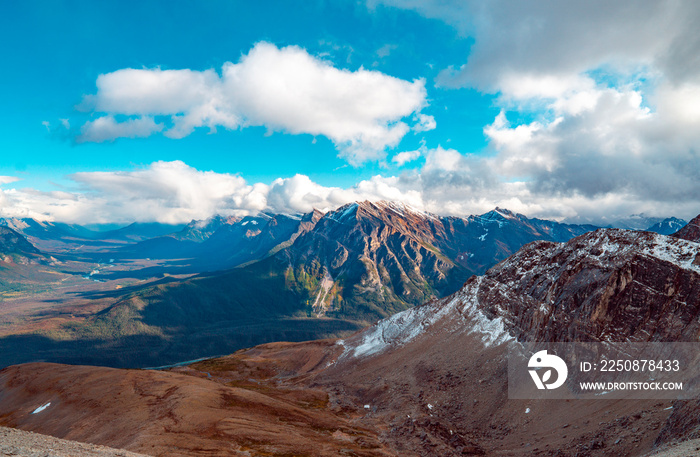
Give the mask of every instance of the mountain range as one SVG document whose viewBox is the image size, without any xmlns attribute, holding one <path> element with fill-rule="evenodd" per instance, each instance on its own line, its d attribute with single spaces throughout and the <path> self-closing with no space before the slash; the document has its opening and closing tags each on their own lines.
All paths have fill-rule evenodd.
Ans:
<svg viewBox="0 0 700 457">
<path fill-rule="evenodd" d="M 125 228 L 98 233 L 78 226 L 22 220 L 5 220 L 59 259 L 49 277 L 66 292 L 33 299 L 22 295 L 24 311 L 15 311 L 0 337 L 0 365 L 38 360 L 118 366 L 156 366 L 208 355 L 220 354 L 270 341 L 285 340 L 295 341 L 345 335 L 402 310 L 455 292 L 471 275 L 480 274 L 534 240 L 562 242 L 597 228 L 529 218 L 500 208 L 481 215 L 462 218 L 439 216 L 393 202 L 356 202 L 327 213 L 316 211 L 303 215 L 262 214 L 243 217 L 214 217 L 206 221 L 195 221 L 165 236 L 169 226 L 154 224 L 133 224 Z"/>
<path fill-rule="evenodd" d="M 392 202 L 357 202 L 324 214 L 317 211 L 298 216 L 265 214 L 240 218 L 216 218 L 203 223 L 192 223 L 177 233 L 128 244 L 102 240 L 92 245 L 76 237 L 58 237 L 64 246 L 53 254 L 63 263 L 63 273 L 77 261 L 85 263 L 87 283 L 71 290 L 69 298 L 51 297 L 41 308 L 41 319 L 30 318 L 34 324 L 24 326 L 22 331 L 6 330 L 0 341 L 0 364 L 40 360 L 124 366 L 156 366 L 208 355 L 217 355 L 268 341 L 287 340 L 294 341 L 344 335 L 412 306 L 453 293 L 473 274 L 479 274 L 519 249 L 522 245 L 535 240 L 564 241 L 591 230 L 593 226 L 570 225 L 531 218 L 502 209 L 464 218 L 438 216 Z M 64 250 L 67 242 L 81 244 L 72 251 Z"/>
<path fill-rule="evenodd" d="M 346 338 L 298 343 L 272 343 L 164 371 L 128 370 L 41 364 L 16 365 L 0 372 L 0 424 L 157 455 L 351 455 L 374 456 L 462 455 L 571 456 L 647 455 L 699 436 L 700 426 L 697 401 L 632 400 L 509 400 L 507 392 L 507 348 L 531 341 L 654 341 L 697 342 L 700 335 L 700 215 L 673 236 L 616 229 L 600 229 L 579 235 L 566 242 L 534 241 L 477 277 L 473 276 L 455 293 L 400 312 Z M 47 412 L 31 413 L 44 404 Z"/>
</svg>

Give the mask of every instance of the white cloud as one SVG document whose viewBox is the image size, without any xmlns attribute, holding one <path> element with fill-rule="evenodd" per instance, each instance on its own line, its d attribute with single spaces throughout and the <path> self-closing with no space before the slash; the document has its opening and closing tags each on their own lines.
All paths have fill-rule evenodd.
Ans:
<svg viewBox="0 0 700 457">
<path fill-rule="evenodd" d="M 394 162 L 397 166 L 401 167 L 407 163 L 414 161 L 423 156 L 427 155 L 427 149 L 425 144 L 425 140 L 422 140 L 419 149 L 411 151 L 404 151 L 397 154 L 392 158 L 392 162 Z"/>
<path fill-rule="evenodd" d="M 461 33 L 474 39 L 468 56 L 440 75 L 438 82 L 444 86 L 475 88 L 495 95 L 494 104 L 503 111 L 483 130 L 490 144 L 482 157 L 440 147 L 395 153 L 391 161 L 400 167 L 423 156 L 426 164 L 397 176 L 375 176 L 347 188 L 321 186 L 303 174 L 252 185 L 233 175 L 210 175 L 183 165 L 156 163 L 143 170 L 121 174 L 89 174 L 82 177 L 88 193 L 65 196 L 10 189 L 2 194 L 4 211 L 24 205 L 35 212 L 83 220 L 94 216 L 131 219 L 185 220 L 213 212 L 253 212 L 263 208 L 287 212 L 329 209 L 353 200 L 400 200 L 437 213 L 460 215 L 479 213 L 500 205 L 532 216 L 600 222 L 640 212 L 689 218 L 696 215 L 700 206 L 700 127 L 700 36 L 697 32 L 700 4 L 696 2 L 616 1 L 554 1 L 384 0 L 453 25 Z M 131 127 L 116 133 L 115 115 L 142 122 L 168 116 L 163 133 L 174 138 L 187 135 L 197 128 L 264 126 L 271 131 L 328 136 L 342 155 L 355 164 L 384 157 L 386 149 L 396 145 L 407 132 L 435 129 L 435 118 L 420 111 L 427 105 L 424 80 L 410 82 L 362 69 L 352 73 L 335 67 L 297 47 L 280 48 L 261 42 L 237 63 L 226 63 L 219 75 L 214 71 L 127 69 L 100 76 L 96 96 L 88 97 L 83 105 L 106 115 L 104 133 L 94 137 L 107 139 L 134 134 Z"/>
<path fill-rule="evenodd" d="M 227 62 L 223 65 L 220 76 L 213 70 L 123 69 L 97 77 L 97 94 L 85 98 L 81 109 L 108 114 L 84 126 L 80 141 L 103 141 L 121 137 L 147 136 L 165 128 L 153 121 L 152 116 L 170 116 L 171 123 L 163 132 L 170 138 L 183 138 L 199 127 L 236 129 L 251 126 L 266 126 L 269 131 L 326 136 L 334 142 L 341 155 L 354 164 L 384 158 L 386 148 L 395 147 L 410 128 L 402 119 L 415 114 L 419 122 L 413 129 L 424 130 L 435 128 L 435 119 L 419 112 L 426 104 L 425 80 L 406 81 L 375 71 L 360 69 L 353 72 L 336 68 L 329 63 L 312 56 L 297 46 L 280 48 L 261 41 L 236 63 Z M 114 115 L 140 116 L 120 123 L 115 121 Z"/>
<path fill-rule="evenodd" d="M 465 85 L 498 92 L 506 81 L 516 75 L 568 78 L 607 64 L 622 72 L 637 71 L 641 65 L 651 65 L 676 82 L 697 78 L 700 62 L 697 56 L 699 41 L 695 25 L 700 17 L 700 6 L 693 1 L 661 2 L 651 0 L 607 2 L 603 0 L 591 1 L 578 0 L 565 2 L 532 0 L 518 1 L 498 0 L 485 3 L 477 0 L 368 0 L 370 7 L 380 3 L 414 10 L 427 17 L 440 19 L 453 26 L 463 35 L 473 37 L 474 43 L 464 65 L 443 75 L 443 84 Z"/>
<path fill-rule="evenodd" d="M 390 55 L 392 51 L 393 51 L 398 48 L 398 46 L 394 44 L 386 44 L 382 46 L 376 51 L 377 56 L 381 58 L 384 58 Z"/>
<path fill-rule="evenodd" d="M 687 208 L 700 206 L 700 157 L 696 152 L 700 136 L 700 44 L 696 23 L 700 20 L 700 3 L 688 1 L 675 2 L 637 1 L 512 1 L 428 0 L 423 1 L 369 0 L 370 6 L 381 3 L 414 10 L 427 17 L 443 20 L 474 40 L 468 56 L 454 68 L 444 69 L 437 82 L 445 87 L 470 87 L 495 95 L 495 104 L 503 109 L 492 124 L 483 128 L 490 145 L 479 165 L 491 175 L 477 196 L 492 203 L 504 197 L 496 189 L 506 187 L 519 202 L 511 203 L 545 215 L 599 217 L 610 211 L 682 212 L 687 217 L 695 214 Z M 453 153 L 435 150 L 426 162 L 421 180 L 425 182 L 427 167 L 440 165 L 450 173 L 441 179 L 462 181 L 465 176 L 476 176 L 475 161 L 465 162 Z M 513 119 L 525 119 L 510 124 L 505 113 L 514 111 Z"/>
<path fill-rule="evenodd" d="M 435 120 L 433 116 L 427 115 L 421 113 L 417 113 L 413 118 L 418 122 L 411 128 L 416 132 L 421 132 L 433 130 L 435 129 L 437 125 Z"/>
<path fill-rule="evenodd" d="M 10 184 L 11 183 L 15 182 L 20 181 L 20 178 L 15 177 L 11 176 L 4 176 L 0 175 L 0 185 Z"/>
<path fill-rule="evenodd" d="M 150 117 L 143 117 L 117 122 L 113 116 L 108 115 L 86 123 L 82 126 L 80 135 L 76 139 L 77 143 L 90 142 L 97 142 L 112 141 L 118 138 L 140 138 L 147 137 L 156 132 L 160 131 L 164 128 L 163 124 L 157 123 Z"/>
<path fill-rule="evenodd" d="M 415 150 L 411 151 L 404 151 L 397 154 L 392 158 L 392 162 L 396 163 L 400 167 L 421 157 L 423 151 L 419 150 Z"/>
<path fill-rule="evenodd" d="M 383 200 L 400 201 L 438 214 L 463 216 L 482 213 L 499 206 L 523 213 L 529 216 L 601 223 L 640 212 L 663 216 L 694 217 L 698 211 L 697 198 L 681 198 L 665 201 L 660 206 L 658 199 L 642 196 L 629 186 L 615 186 L 605 193 L 588 193 L 585 188 L 568 190 L 541 188 L 526 180 L 503 181 L 494 171 L 497 165 L 485 159 L 438 147 L 426 151 L 426 164 L 419 170 L 413 170 L 397 176 L 374 176 L 347 188 L 322 186 L 303 174 L 277 179 L 270 183 L 247 183 L 242 177 L 231 174 L 197 170 L 181 162 L 156 162 L 142 169 L 119 172 L 85 172 L 72 175 L 72 179 L 83 187 L 79 192 L 43 192 L 25 188 L 0 190 L 0 217 L 33 217 L 38 219 L 81 223 L 151 221 L 182 223 L 195 219 L 205 219 L 214 214 L 253 214 L 263 210 L 285 213 L 309 212 L 314 208 L 326 211 L 352 201 Z M 654 193 L 655 181 L 649 180 L 650 193 Z"/>
</svg>

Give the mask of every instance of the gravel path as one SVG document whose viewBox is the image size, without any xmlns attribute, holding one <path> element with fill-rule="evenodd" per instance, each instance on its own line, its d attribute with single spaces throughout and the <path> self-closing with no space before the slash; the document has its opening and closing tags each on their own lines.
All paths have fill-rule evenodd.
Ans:
<svg viewBox="0 0 700 457">
<path fill-rule="evenodd" d="M 10 456 L 21 457 L 147 457 L 142 454 L 138 454 L 123 450 L 115 449 L 102 446 L 82 443 L 60 439 L 45 435 L 10 428 L 0 427 L 0 457 Z"/>
</svg>

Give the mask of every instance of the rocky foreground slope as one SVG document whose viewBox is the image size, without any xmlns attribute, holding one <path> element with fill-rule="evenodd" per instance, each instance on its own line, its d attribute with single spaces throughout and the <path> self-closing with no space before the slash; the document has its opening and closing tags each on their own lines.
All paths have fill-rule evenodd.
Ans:
<svg viewBox="0 0 700 457">
<path fill-rule="evenodd" d="M 137 454 L 123 450 L 59 439 L 49 436 L 0 426 L 0 457 L 10 456 L 23 457 L 139 457 L 146 457 L 142 454 Z"/>
<path fill-rule="evenodd" d="M 10 367 L 0 372 L 0 424 L 159 455 L 346 455 L 455 456 L 459 455 L 528 456 L 641 456 L 673 443 L 697 437 L 700 430 L 699 403 L 646 400 L 508 400 L 506 349 L 517 341 L 698 341 L 700 309 L 700 244 L 682 238 L 610 229 L 584 234 L 564 244 L 534 242 L 480 277 L 473 277 L 455 294 L 399 313 L 344 340 L 270 344 L 163 372 L 32 364 Z M 51 406 L 37 415 L 30 412 L 49 401 Z"/>
</svg>

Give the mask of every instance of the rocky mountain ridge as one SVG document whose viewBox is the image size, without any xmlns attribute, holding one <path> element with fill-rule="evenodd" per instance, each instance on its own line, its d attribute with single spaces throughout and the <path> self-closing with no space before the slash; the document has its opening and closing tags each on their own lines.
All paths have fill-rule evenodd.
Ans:
<svg viewBox="0 0 700 457">
<path fill-rule="evenodd" d="M 674 237 L 690 241 L 696 242 L 700 242 L 700 216 L 693 219 L 685 226 L 677 232 L 672 235 Z"/>
</svg>

